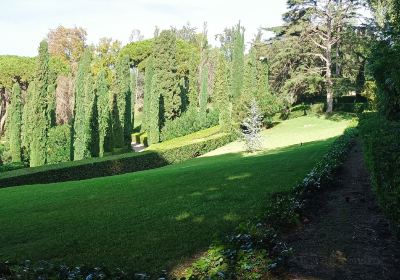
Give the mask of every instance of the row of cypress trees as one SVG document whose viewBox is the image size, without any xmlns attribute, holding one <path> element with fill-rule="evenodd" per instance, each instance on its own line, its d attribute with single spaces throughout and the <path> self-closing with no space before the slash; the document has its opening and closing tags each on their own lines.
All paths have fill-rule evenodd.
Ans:
<svg viewBox="0 0 400 280">
<path fill-rule="evenodd" d="M 125 149 L 130 146 L 133 125 L 135 96 L 133 93 L 136 81 L 135 73 L 131 69 L 129 56 L 119 56 L 112 70 L 113 76 L 110 84 L 107 69 L 102 69 L 94 76 L 92 69 L 93 52 L 87 47 L 82 57 L 75 76 L 74 99 L 74 115 L 71 125 L 71 159 L 78 160 L 86 158 L 104 156 L 105 152 L 118 148 Z M 178 118 L 186 111 L 191 110 L 199 117 L 198 122 L 206 120 L 210 97 L 208 91 L 210 85 L 208 64 L 189 61 L 189 72 L 186 73 L 188 88 L 184 93 L 182 89 L 182 78 L 178 73 L 176 34 L 170 30 L 161 32 L 154 40 L 154 47 L 145 67 L 142 130 L 147 132 L 150 145 L 160 141 L 160 133 L 165 124 Z M 246 60 L 244 53 L 244 29 L 238 24 L 234 29 L 233 44 L 230 53 L 219 51 L 216 60 L 212 83 L 213 92 L 212 99 L 212 109 L 219 113 L 219 123 L 224 131 L 229 131 L 238 126 L 246 112 L 246 107 L 255 99 L 261 108 L 268 108 L 271 96 L 268 84 L 268 64 L 261 60 L 256 48 L 252 47 Z M 21 99 L 21 90 L 17 83 L 14 87 L 11 101 L 8 131 L 12 161 L 21 161 L 21 150 L 28 154 L 31 167 L 47 164 L 47 140 L 49 130 L 54 124 L 55 87 L 49 67 L 49 55 L 46 41 L 40 44 L 35 80 L 30 83 L 23 107 Z"/>
<path fill-rule="evenodd" d="M 78 160 L 93 157 L 103 156 L 106 150 L 110 151 L 114 148 L 127 148 L 130 144 L 133 116 L 131 106 L 132 100 L 131 95 L 131 78 L 129 57 L 120 57 L 115 67 L 115 77 L 114 82 L 111 86 L 107 80 L 105 69 L 101 70 L 96 77 L 92 73 L 91 66 L 93 53 L 87 48 L 79 64 L 75 80 L 74 104 L 74 116 L 71 126 L 71 132 L 72 144 L 70 148 L 73 160 Z M 48 162 L 48 134 L 51 127 L 55 125 L 54 119 L 55 89 L 54 81 L 52 81 L 49 65 L 49 55 L 47 41 L 42 41 L 39 48 L 35 78 L 30 84 L 25 98 L 24 107 L 22 103 L 21 88 L 17 82 L 13 87 L 10 103 L 7 131 L 10 153 L 13 162 L 19 162 L 23 160 L 23 154 L 29 159 L 30 167 L 43 165 Z"/>
</svg>

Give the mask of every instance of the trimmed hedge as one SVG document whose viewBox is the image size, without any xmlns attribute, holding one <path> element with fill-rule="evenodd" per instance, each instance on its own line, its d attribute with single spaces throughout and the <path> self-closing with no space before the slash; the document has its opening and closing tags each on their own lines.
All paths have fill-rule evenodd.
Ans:
<svg viewBox="0 0 400 280">
<path fill-rule="evenodd" d="M 384 117 L 376 113 L 364 113 L 360 119 L 359 127 L 363 142 L 363 149 L 367 165 L 371 173 L 371 180 L 378 197 L 379 202 L 385 213 L 394 223 L 399 234 L 400 232 L 400 141 L 400 122 L 389 121 Z"/>
<path fill-rule="evenodd" d="M 168 148 L 157 150 L 151 150 L 140 153 L 132 153 L 107 157 L 65 163 L 18 170 L 11 172 L 6 172 L 0 175 L 0 188 L 13 186 L 50 183 L 85 179 L 108 176 L 157 168 L 171 164 L 179 163 L 204 154 L 220 147 L 232 141 L 233 137 L 229 134 L 225 134 L 221 133 L 219 137 L 214 137 L 201 141 L 193 142 L 183 146 Z"/>
</svg>

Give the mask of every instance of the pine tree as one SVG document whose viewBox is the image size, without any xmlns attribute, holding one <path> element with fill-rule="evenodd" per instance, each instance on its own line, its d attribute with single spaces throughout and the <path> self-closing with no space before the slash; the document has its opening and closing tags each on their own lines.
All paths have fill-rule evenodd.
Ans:
<svg viewBox="0 0 400 280">
<path fill-rule="evenodd" d="M 123 56 L 118 59 L 116 66 L 116 72 L 114 88 L 115 102 L 114 106 L 117 106 L 114 110 L 115 115 L 113 115 L 113 118 L 119 118 L 114 120 L 113 124 L 115 124 L 113 127 L 114 143 L 114 147 L 126 147 L 130 146 L 131 140 L 132 125 L 131 112 L 132 108 L 131 103 L 131 95 L 130 82 L 131 78 L 130 69 L 130 62 L 128 56 Z"/>
<path fill-rule="evenodd" d="M 214 81 L 214 91 L 216 104 L 219 111 L 219 123 L 223 131 L 230 131 L 231 127 L 231 101 L 229 97 L 228 73 L 228 69 L 225 57 L 221 52 L 218 57 L 218 61 L 215 80 Z"/>
<path fill-rule="evenodd" d="M 180 116 L 182 103 L 179 88 L 179 80 L 177 72 L 176 49 L 176 37 L 174 32 L 170 31 L 162 31 L 156 39 L 153 52 L 154 60 L 154 68 L 156 80 L 154 84 L 156 86 L 155 90 L 156 94 L 160 95 L 161 105 L 162 119 L 160 120 L 160 124 L 164 123 L 167 120 L 172 120 L 179 116 Z"/>
<path fill-rule="evenodd" d="M 147 61 L 147 63 L 145 71 L 145 79 L 144 92 L 143 113 L 143 117 L 141 130 L 144 131 L 149 131 L 150 111 L 150 99 L 152 91 L 151 90 L 152 81 L 154 74 L 154 60 L 153 56 L 150 56 Z"/>
<path fill-rule="evenodd" d="M 21 162 L 21 124 L 22 116 L 21 89 L 18 83 L 15 83 L 13 87 L 11 97 L 10 99 L 9 114 L 8 137 L 11 156 L 13 162 Z"/>
<path fill-rule="evenodd" d="M 105 70 L 101 70 L 98 75 L 97 80 L 96 88 L 98 101 L 97 105 L 98 117 L 98 121 L 99 143 L 99 156 L 102 157 L 104 156 L 106 140 L 106 138 L 110 128 L 109 126 L 110 122 L 110 101 L 109 90 L 107 85 L 106 74 Z"/>
<path fill-rule="evenodd" d="M 30 167 L 37 166 L 46 164 L 47 133 L 49 128 L 49 121 L 47 107 L 48 109 L 47 102 L 49 83 L 49 75 L 50 71 L 49 66 L 49 60 L 48 45 L 46 41 L 42 41 L 40 44 L 37 65 L 35 83 L 35 93 L 33 105 L 33 111 L 32 122 L 33 120 L 32 140 L 30 152 Z"/>
<path fill-rule="evenodd" d="M 78 68 L 78 70 L 75 82 L 75 99 L 74 122 L 74 160 L 80 160 L 85 158 L 88 154 L 85 133 L 86 105 L 85 95 L 87 91 L 86 83 L 87 81 L 87 77 L 90 73 L 91 57 L 92 55 L 89 49 L 86 49 L 80 62 Z"/>
</svg>

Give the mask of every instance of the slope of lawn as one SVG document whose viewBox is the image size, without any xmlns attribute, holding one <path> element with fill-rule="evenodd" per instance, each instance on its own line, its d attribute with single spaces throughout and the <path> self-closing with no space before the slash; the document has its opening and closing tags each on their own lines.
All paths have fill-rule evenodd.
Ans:
<svg viewBox="0 0 400 280">
<path fill-rule="evenodd" d="M 329 118 L 322 116 L 306 116 L 284 121 L 272 129 L 263 131 L 263 147 L 266 149 L 271 149 L 293 145 L 299 143 L 305 143 L 320 140 L 327 139 L 331 137 L 341 135 L 352 120 L 352 116 L 348 114 L 336 114 Z M 203 156 L 209 156 L 230 153 L 241 152 L 245 150 L 244 142 L 239 141 L 235 141 L 209 153 Z"/>
<path fill-rule="evenodd" d="M 81 181 L 0 189 L 0 260 L 44 260 L 62 261 L 72 265 L 84 264 L 123 268 L 136 271 L 156 272 L 173 267 L 191 256 L 204 250 L 214 241 L 222 239 L 243 221 L 254 218 L 263 212 L 265 199 L 273 193 L 289 191 L 313 166 L 329 148 L 334 138 L 277 149 L 254 155 L 246 155 L 240 153 L 193 159 L 183 163 L 162 168 L 115 176 Z M 314 133 L 319 134 L 321 127 L 316 127 Z"/>
</svg>

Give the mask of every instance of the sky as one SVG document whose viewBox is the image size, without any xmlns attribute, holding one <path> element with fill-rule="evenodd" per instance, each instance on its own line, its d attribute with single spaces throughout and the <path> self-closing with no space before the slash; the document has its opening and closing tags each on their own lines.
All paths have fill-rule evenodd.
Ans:
<svg viewBox="0 0 400 280">
<path fill-rule="evenodd" d="M 246 29 L 246 43 L 253 38 L 259 27 L 270 27 L 282 24 L 282 15 L 286 9 L 286 0 L 248 0 L 244 1 L 230 0 L 96 0 L 0 0 L 0 55 L 8 54 L 12 55 L 35 56 L 40 41 L 45 38 L 49 30 L 61 25 L 68 27 L 83 27 L 88 33 L 88 44 L 97 43 L 100 37 L 108 37 L 121 41 L 123 44 L 127 44 L 132 30 L 139 29 L 145 38 L 152 38 L 156 26 L 166 30 L 172 26 L 179 28 L 188 23 L 202 31 L 203 22 L 207 22 L 210 42 L 216 44 L 214 35 L 222 32 L 224 28 L 235 25 L 239 20 Z"/>
</svg>

